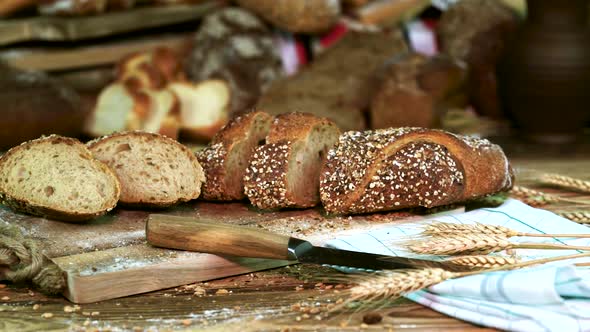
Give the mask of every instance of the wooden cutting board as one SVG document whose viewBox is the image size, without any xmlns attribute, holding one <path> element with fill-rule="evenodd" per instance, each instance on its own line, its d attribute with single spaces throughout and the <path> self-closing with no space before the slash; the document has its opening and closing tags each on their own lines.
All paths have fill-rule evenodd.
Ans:
<svg viewBox="0 0 590 332">
<path fill-rule="evenodd" d="M 0 208 L 0 222 L 18 226 L 24 234 L 40 241 L 45 255 L 50 258 L 64 271 L 67 281 L 67 289 L 63 294 L 71 301 L 77 303 L 87 303 L 147 292 L 207 280 L 287 265 L 287 261 L 241 258 L 225 258 L 208 254 L 171 250 L 151 247 L 145 243 L 145 222 L 150 213 L 155 213 L 200 218 L 229 224 L 255 227 L 287 235 L 308 239 L 317 244 L 322 244 L 325 240 L 351 232 L 377 227 L 397 222 L 405 222 L 423 218 L 420 213 L 398 212 L 347 217 L 324 216 L 322 209 L 295 210 L 268 212 L 261 212 L 244 203 L 211 203 L 197 201 L 166 210 L 148 211 L 118 209 L 108 215 L 86 223 L 78 224 L 67 223 L 19 214 L 5 208 Z"/>
</svg>

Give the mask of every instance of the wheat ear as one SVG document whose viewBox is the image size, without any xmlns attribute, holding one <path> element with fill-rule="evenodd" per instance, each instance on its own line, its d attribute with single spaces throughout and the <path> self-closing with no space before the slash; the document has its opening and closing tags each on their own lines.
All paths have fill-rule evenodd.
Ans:
<svg viewBox="0 0 590 332">
<path fill-rule="evenodd" d="M 331 311 L 339 310 L 344 307 L 349 303 L 361 300 L 375 300 L 382 299 L 393 300 L 406 294 L 426 288 L 447 280 L 462 277 L 483 273 L 510 270 L 557 261 L 586 257 L 590 257 L 590 252 L 539 259 L 499 266 L 492 268 L 467 272 L 451 272 L 438 268 L 415 269 L 401 270 L 389 270 L 374 274 L 351 277 L 352 280 L 357 281 L 357 285 L 349 289 L 351 296 L 341 304 L 334 307 Z"/>
<path fill-rule="evenodd" d="M 466 234 L 446 237 L 436 237 L 423 240 L 414 240 L 406 242 L 406 247 L 413 252 L 421 254 L 441 255 L 476 254 L 487 254 L 508 249 L 552 249 L 575 250 L 590 250 L 590 247 L 582 246 L 574 246 L 557 244 L 539 243 L 514 243 L 509 241 L 504 237 L 486 234 Z"/>
<path fill-rule="evenodd" d="M 422 234 L 435 237 L 440 236 L 445 236 L 461 234 L 487 234 L 501 236 L 508 238 L 517 236 L 536 237 L 547 237 L 554 238 L 558 237 L 579 238 L 590 238 L 590 234 L 544 234 L 520 232 L 511 229 L 503 226 L 489 225 L 480 223 L 468 224 L 461 224 L 438 222 L 432 222 L 424 227 Z"/>
<path fill-rule="evenodd" d="M 586 193 L 590 193 L 590 181 L 583 180 L 558 174 L 542 174 L 539 180 L 541 183 L 546 184 L 553 185 L 565 189 Z"/>
<path fill-rule="evenodd" d="M 566 202 L 576 204 L 589 204 L 590 201 L 582 199 L 575 199 L 563 197 L 558 195 L 550 194 L 544 192 L 521 186 L 514 186 L 509 193 L 510 195 L 519 199 L 529 205 L 534 206 L 540 206 L 549 204 L 553 203 Z"/>
<path fill-rule="evenodd" d="M 559 212 L 554 212 L 557 214 L 572 221 L 580 223 L 590 223 L 590 212 L 586 211 L 557 211 Z"/>
<path fill-rule="evenodd" d="M 496 267 L 515 264 L 519 262 L 517 259 L 508 257 L 491 256 L 483 255 L 471 255 L 469 256 L 465 256 L 453 257 L 446 260 L 446 261 L 457 265 L 474 267 L 487 268 Z"/>
</svg>

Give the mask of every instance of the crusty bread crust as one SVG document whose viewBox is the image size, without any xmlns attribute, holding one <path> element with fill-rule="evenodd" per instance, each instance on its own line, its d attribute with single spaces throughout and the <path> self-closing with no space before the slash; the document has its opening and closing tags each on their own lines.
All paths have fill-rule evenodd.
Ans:
<svg viewBox="0 0 590 332">
<path fill-rule="evenodd" d="M 297 152 L 306 147 L 308 139 L 313 130 L 321 129 L 339 134 L 339 130 L 335 124 L 326 118 L 318 117 L 312 114 L 295 112 L 278 115 L 274 120 L 266 140 L 266 144 L 257 148 L 251 160 L 244 179 L 245 191 L 252 204 L 261 209 L 274 209 L 290 207 L 297 208 L 313 207 L 319 203 L 319 197 L 316 188 L 319 174 L 304 174 L 309 177 L 310 186 L 303 192 L 293 189 L 294 185 L 288 177 L 289 169 L 301 167 L 301 160 L 296 160 Z M 329 141 L 328 136 L 324 140 Z"/>
<path fill-rule="evenodd" d="M 116 193 L 112 200 L 104 210 L 93 213 L 82 213 L 61 209 L 53 208 L 15 197 L 11 195 L 0 185 L 0 202 L 12 209 L 25 213 L 52 219 L 74 222 L 78 222 L 88 220 L 105 214 L 113 209 L 117 204 L 121 190 L 119 182 L 113 171 L 105 164 L 93 158 L 92 153 L 87 149 L 85 145 L 76 139 L 55 135 L 40 138 L 23 143 L 11 149 L 0 158 L 0 168 L 4 168 L 4 163 L 14 154 L 19 151 L 27 148 L 32 145 L 47 142 L 54 144 L 58 144 L 77 145 L 80 149 L 84 156 L 91 160 L 108 176 L 112 178 Z"/>
<path fill-rule="evenodd" d="M 267 128 L 272 120 L 272 116 L 264 112 L 258 111 L 254 111 L 235 118 L 225 125 L 213 138 L 209 146 L 197 153 L 197 157 L 203 168 L 205 173 L 206 179 L 202 189 L 202 197 L 206 200 L 224 201 L 241 200 L 246 198 L 243 188 L 243 179 L 229 179 L 228 168 L 227 164 L 229 153 L 233 149 L 244 149 L 243 143 L 252 135 L 253 126 L 257 123 L 266 124 Z M 249 160 L 254 151 L 255 144 L 251 149 L 245 159 Z M 239 185 L 232 184 L 235 180 Z M 243 165 L 244 171 L 247 165 Z M 266 136 L 266 132 L 262 133 Z"/>
<path fill-rule="evenodd" d="M 348 132 L 342 135 L 336 148 L 330 151 L 320 179 L 320 192 L 322 202 L 327 212 L 344 214 L 373 212 L 419 206 L 432 207 L 468 200 L 510 189 L 513 182 L 513 174 L 507 158 L 500 147 L 486 140 L 457 135 L 442 131 L 419 128 L 393 128 L 381 130 L 358 132 Z"/>
<path fill-rule="evenodd" d="M 158 134 L 138 131 L 134 131 L 132 132 L 120 132 L 93 140 L 87 143 L 88 148 L 92 151 L 94 151 L 102 146 L 119 137 L 136 137 L 148 140 L 157 140 L 165 144 L 171 145 L 181 150 L 188 158 L 192 162 L 193 166 L 196 170 L 195 179 L 190 179 L 198 182 L 199 189 L 189 197 L 184 197 L 180 196 L 176 199 L 164 200 L 130 200 L 121 195 L 119 204 L 132 207 L 157 208 L 165 208 L 181 202 L 186 202 L 199 197 L 202 184 L 205 179 L 202 168 L 193 152 L 186 147 L 175 140 Z"/>
</svg>

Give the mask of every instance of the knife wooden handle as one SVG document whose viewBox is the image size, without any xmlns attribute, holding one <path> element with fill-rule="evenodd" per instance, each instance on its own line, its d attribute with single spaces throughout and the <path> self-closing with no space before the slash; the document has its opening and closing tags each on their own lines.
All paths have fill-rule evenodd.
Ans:
<svg viewBox="0 0 590 332">
<path fill-rule="evenodd" d="M 148 219 L 146 226 L 146 232 L 147 242 L 154 246 L 223 255 L 257 258 L 288 259 L 288 246 L 290 237 L 248 227 L 229 225 L 217 222 L 202 221 L 196 218 L 151 214 Z"/>
</svg>

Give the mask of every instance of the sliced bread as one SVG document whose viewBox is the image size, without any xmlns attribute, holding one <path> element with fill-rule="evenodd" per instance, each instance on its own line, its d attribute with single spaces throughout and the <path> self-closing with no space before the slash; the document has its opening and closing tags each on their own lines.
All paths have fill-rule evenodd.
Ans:
<svg viewBox="0 0 590 332">
<path fill-rule="evenodd" d="M 204 169 L 207 179 L 203 187 L 203 198 L 207 200 L 227 201 L 236 200 L 241 200 L 245 198 L 243 179 L 251 157 L 256 147 L 264 143 L 270 127 L 273 117 L 264 112 L 256 111 L 235 118 L 216 134 L 209 146 L 196 155 Z"/>
<path fill-rule="evenodd" d="M 103 163 L 94 159 L 91 153 L 84 144 L 74 139 L 53 135 L 24 143 L 10 150 L 0 158 L 0 198 L 2 203 L 17 211 L 60 220 L 71 221 L 80 221 L 102 215 L 116 206 L 120 193 L 119 183 L 113 172 Z"/>
<path fill-rule="evenodd" d="M 287 113 L 276 117 L 267 136 L 265 145 L 257 147 L 251 159 L 244 178 L 245 192 L 252 204 L 261 209 L 296 208 L 303 208 L 315 206 L 319 203 L 319 176 L 328 151 L 337 143 L 340 132 L 339 128 L 332 122 L 327 119 L 304 113 Z"/>
<path fill-rule="evenodd" d="M 88 146 L 96 158 L 107 164 L 115 173 L 121 184 L 121 193 L 120 202 L 125 205 L 151 207 L 166 207 L 178 203 L 196 199 L 199 195 L 204 176 L 202 168 L 194 155 L 189 149 L 172 139 L 161 135 L 143 132 L 124 132 L 108 136 L 89 142 Z"/>
</svg>

